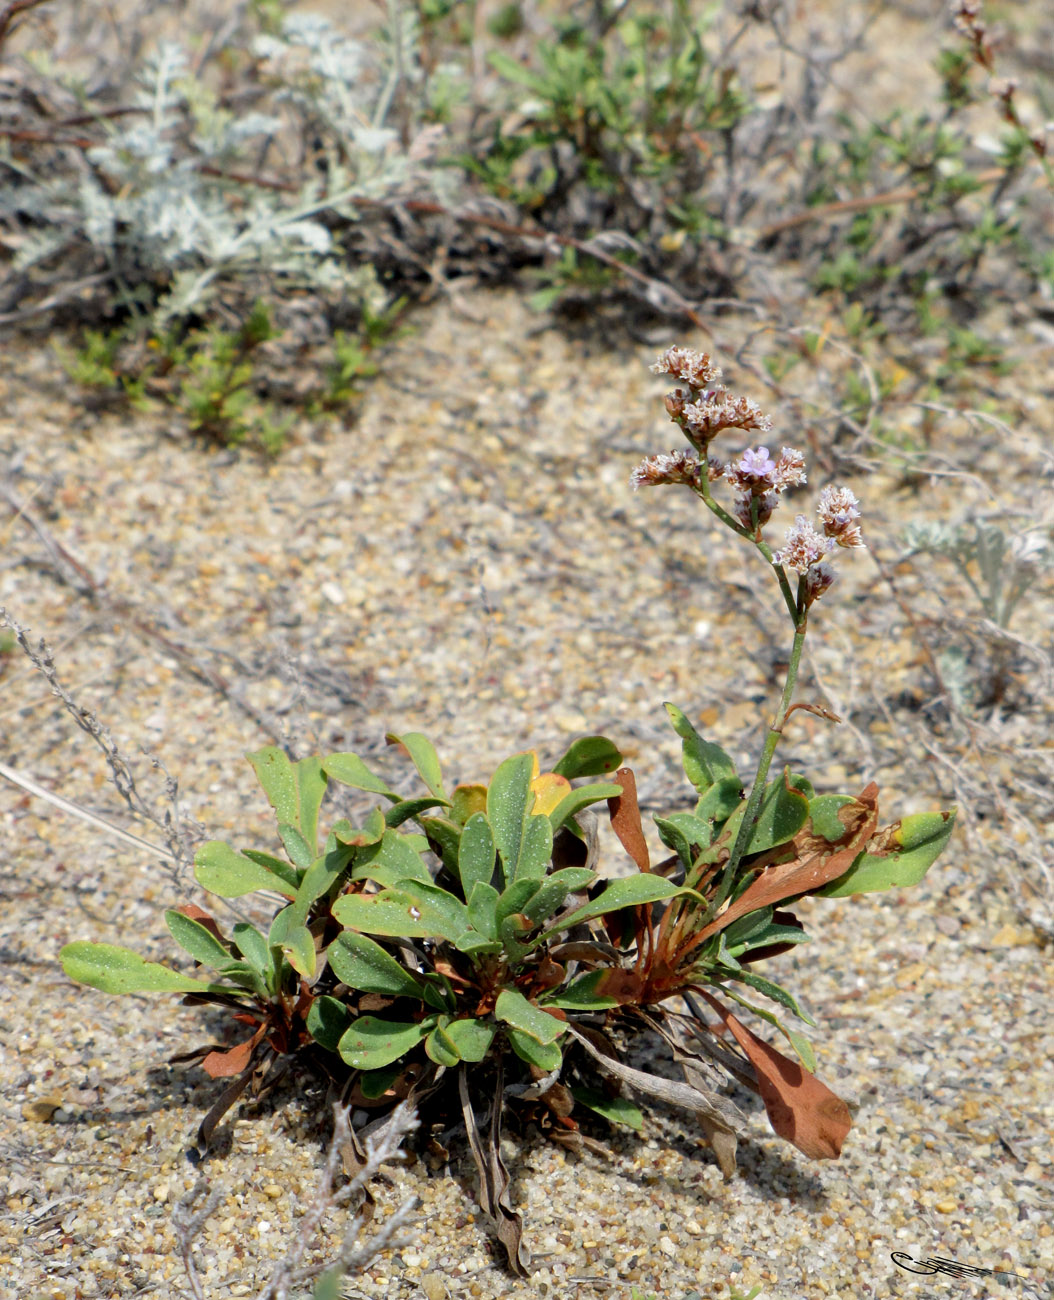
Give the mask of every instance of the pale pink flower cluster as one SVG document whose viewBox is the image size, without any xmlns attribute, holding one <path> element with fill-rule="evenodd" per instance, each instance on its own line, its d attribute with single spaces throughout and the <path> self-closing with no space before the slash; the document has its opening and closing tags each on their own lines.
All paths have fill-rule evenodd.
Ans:
<svg viewBox="0 0 1054 1300">
<path fill-rule="evenodd" d="M 759 530 L 767 523 L 778 504 L 781 492 L 806 482 L 803 454 L 796 449 L 784 446 L 778 459 L 773 460 L 766 446 L 746 450 L 741 458 L 725 467 L 724 477 L 738 491 L 733 508 L 734 517 L 746 528 Z"/>
<path fill-rule="evenodd" d="M 721 378 L 721 371 L 706 353 L 698 353 L 690 349 L 679 347 L 671 347 L 664 352 L 650 368 L 655 374 L 667 374 L 697 390 L 705 389 L 708 385 L 716 383 Z"/>
<path fill-rule="evenodd" d="M 695 448 L 646 457 L 631 474 L 633 488 L 672 483 L 687 484 L 702 495 L 703 472 L 710 483 L 723 478 L 735 491 L 732 516 L 758 543 L 784 492 L 806 483 L 805 461 L 801 450 L 784 445 L 775 458 L 766 446 L 750 447 L 728 465 L 706 454 L 710 441 L 723 429 L 770 430 L 771 421 L 750 398 L 736 397 L 719 385 L 720 371 L 707 354 L 672 346 L 650 367 L 656 374 L 669 374 L 689 387 L 666 394 L 665 408 Z M 864 547 L 857 497 L 846 487 L 825 487 L 821 493 L 817 509 L 822 532 L 803 515 L 797 515 L 783 546 L 773 557 L 773 564 L 799 573 L 806 605 L 818 598 L 834 581 L 835 573 L 828 557 L 836 547 Z M 976 0 L 959 0 L 962 14 L 977 16 Z"/>
<path fill-rule="evenodd" d="M 708 443 L 723 429 L 736 428 L 746 431 L 770 431 L 772 426 L 770 417 L 762 413 L 756 402 L 747 397 L 735 397 L 722 387 L 703 391 L 697 401 L 684 405 L 682 413 L 685 431 L 689 438 L 698 445 Z"/>
<path fill-rule="evenodd" d="M 683 449 L 644 458 L 632 473 L 630 481 L 635 491 L 641 486 L 652 486 L 670 483 L 679 483 L 694 486 L 700 482 L 700 464 L 695 454 Z"/>
<path fill-rule="evenodd" d="M 827 487 L 822 490 L 817 512 L 824 530 L 820 534 L 804 515 L 799 515 L 787 533 L 784 546 L 773 555 L 773 564 L 792 569 L 805 579 L 805 604 L 810 604 L 826 591 L 834 581 L 835 573 L 828 556 L 835 547 L 865 547 L 858 522 L 860 515 L 857 499 L 850 489 L 842 487 Z"/>
<path fill-rule="evenodd" d="M 773 555 L 773 563 L 793 570 L 804 576 L 810 568 L 819 564 L 834 546 L 835 542 L 819 533 L 804 515 L 800 514 L 796 516 L 795 523 L 788 529 L 783 547 Z"/>
<path fill-rule="evenodd" d="M 754 450 L 748 449 L 738 461 L 733 462 L 725 468 L 726 480 L 735 487 L 758 494 L 768 491 L 782 492 L 791 487 L 806 483 L 806 478 L 803 453 L 794 448 L 784 446 L 778 459 L 773 460 L 767 448 L 763 446 Z"/>
<path fill-rule="evenodd" d="M 955 27 L 965 35 L 975 40 L 982 39 L 986 31 L 986 25 L 981 15 L 982 11 L 982 5 L 981 0 L 951 0 L 950 9 Z"/>
<path fill-rule="evenodd" d="M 865 546 L 858 521 L 860 517 L 859 503 L 853 492 L 845 487 L 836 488 L 828 486 L 822 490 L 818 506 L 818 512 L 826 537 L 833 539 L 838 546 L 848 548 Z"/>
</svg>

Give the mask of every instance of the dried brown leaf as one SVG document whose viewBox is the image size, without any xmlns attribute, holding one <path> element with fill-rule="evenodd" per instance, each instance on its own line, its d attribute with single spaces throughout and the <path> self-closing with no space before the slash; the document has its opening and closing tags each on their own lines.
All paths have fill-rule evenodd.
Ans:
<svg viewBox="0 0 1054 1300">
<path fill-rule="evenodd" d="M 491 1125 L 485 1149 L 480 1136 L 468 1091 L 466 1067 L 463 1062 L 459 1069 L 458 1082 L 463 1115 L 471 1151 L 477 1167 L 480 1183 L 480 1205 L 490 1220 L 505 1249 L 511 1270 L 519 1276 L 528 1276 L 530 1256 L 522 1239 L 522 1217 L 513 1209 L 508 1194 L 510 1180 L 500 1154 L 501 1115 L 503 1104 L 503 1071 L 499 1063 L 492 1106 Z"/>
<path fill-rule="evenodd" d="M 766 866 L 742 894 L 708 925 L 693 936 L 693 947 L 747 913 L 812 892 L 845 873 L 873 835 L 877 821 L 878 785 L 873 782 L 850 804 L 846 804 L 837 814 L 847 830 L 840 840 L 832 842 L 814 834 L 808 827 L 795 836 L 793 842 L 795 854 L 790 860 Z"/>
<path fill-rule="evenodd" d="M 622 787 L 622 794 L 607 800 L 611 825 L 620 841 L 641 872 L 650 872 L 650 857 L 643 830 L 636 792 L 635 776 L 629 767 L 621 767 L 609 779 Z"/>
<path fill-rule="evenodd" d="M 715 999 L 703 992 L 704 997 L 726 1025 L 750 1060 L 758 1076 L 758 1091 L 764 1103 L 773 1130 L 812 1159 L 837 1159 L 844 1141 L 853 1124 L 848 1105 L 798 1062 L 789 1059 L 751 1031 Z"/>
</svg>

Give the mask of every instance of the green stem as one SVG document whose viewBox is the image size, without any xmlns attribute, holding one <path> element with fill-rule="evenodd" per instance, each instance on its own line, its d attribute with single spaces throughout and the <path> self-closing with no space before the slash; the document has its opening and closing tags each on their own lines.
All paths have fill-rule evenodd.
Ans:
<svg viewBox="0 0 1054 1300">
<path fill-rule="evenodd" d="M 712 497 L 703 466 L 704 476 L 698 488 L 693 488 L 704 503 L 725 525 L 750 542 L 760 551 L 767 564 L 774 569 L 788 610 L 796 625 L 801 614 L 783 567 L 773 564 L 773 553 L 770 547 L 749 529 L 745 527 Z"/>
<path fill-rule="evenodd" d="M 747 804 L 730 857 L 722 872 L 717 891 L 712 901 L 714 910 L 722 904 L 732 888 L 737 868 L 747 850 L 758 816 L 768 774 L 794 694 L 807 630 L 807 615 L 799 609 L 786 680 L 775 718 L 770 727 L 759 760 Z"/>
</svg>

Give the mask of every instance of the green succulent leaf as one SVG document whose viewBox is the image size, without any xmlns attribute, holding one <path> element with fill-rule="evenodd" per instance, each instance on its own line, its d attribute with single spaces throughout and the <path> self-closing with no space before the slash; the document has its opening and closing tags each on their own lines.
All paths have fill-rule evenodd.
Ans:
<svg viewBox="0 0 1054 1300">
<path fill-rule="evenodd" d="M 846 826 L 838 817 L 838 811 L 847 804 L 853 804 L 857 802 L 850 796 L 836 794 L 815 797 L 809 800 L 809 818 L 813 832 L 832 843 L 843 839 L 846 833 Z"/>
<path fill-rule="evenodd" d="M 500 935 L 502 947 L 509 961 L 516 963 L 524 959 L 532 948 L 526 941 L 526 936 L 535 928 L 524 914 L 516 912 L 503 918 L 500 923 Z"/>
<path fill-rule="evenodd" d="M 768 784 L 762 799 L 757 820 L 747 848 L 747 854 L 755 854 L 789 842 L 805 825 L 809 816 L 809 800 L 811 796 L 811 787 L 805 779 L 796 775 L 782 774 Z M 790 788 L 785 784 L 784 775 L 788 777 Z"/>
<path fill-rule="evenodd" d="M 739 958 L 753 950 L 779 944 L 796 944 L 810 941 L 808 934 L 801 928 L 772 921 L 773 907 L 766 907 L 742 917 L 721 933 L 722 948 L 726 948 L 733 957 Z"/>
<path fill-rule="evenodd" d="M 304 874 L 294 902 L 297 917 L 301 924 L 306 924 L 312 903 L 333 888 L 348 869 L 354 857 L 354 849 L 330 839 L 324 853 L 313 862 Z"/>
<path fill-rule="evenodd" d="M 375 1070 L 392 1063 L 408 1053 L 430 1033 L 436 1022 L 435 1015 L 418 1022 L 393 1022 L 370 1016 L 363 1016 L 355 1020 L 340 1039 L 338 1050 L 343 1060 L 355 1069 Z"/>
<path fill-rule="evenodd" d="M 809 1040 L 797 1030 L 788 1029 L 775 1014 L 748 1001 L 740 996 L 726 984 L 722 986 L 721 992 L 753 1012 L 772 1025 L 786 1038 L 805 1067 L 810 1073 L 814 1073 L 816 1065 L 815 1053 Z M 812 1026 L 816 1023 L 806 1016 L 794 1007 L 795 1013 Z M 781 988 L 780 993 L 786 993 Z"/>
<path fill-rule="evenodd" d="M 274 811 L 279 824 L 294 827 L 308 846 L 308 859 L 313 858 L 316 854 L 318 813 L 327 787 L 327 780 L 319 757 L 310 757 L 295 763 L 278 747 L 265 747 L 247 755 Z"/>
<path fill-rule="evenodd" d="M 442 1024 L 438 1024 L 425 1038 L 425 1052 L 436 1064 L 450 1068 L 456 1066 L 461 1059 L 456 1043 L 446 1034 Z"/>
<path fill-rule="evenodd" d="M 217 970 L 221 970 L 232 962 L 232 955 L 225 945 L 204 925 L 176 910 L 167 910 L 164 915 L 169 930 L 176 942 L 196 960 Z"/>
<path fill-rule="evenodd" d="M 560 918 L 560 929 L 566 929 L 581 921 L 593 918 L 627 907 L 643 905 L 684 894 L 690 895 L 705 902 L 695 891 L 675 885 L 664 877 L 648 873 L 639 873 L 630 876 L 613 880 L 598 897 L 565 917 Z"/>
<path fill-rule="evenodd" d="M 549 815 L 553 833 L 557 831 L 570 819 L 587 806 L 607 799 L 619 797 L 622 793 L 622 786 L 609 782 L 592 784 L 574 788 L 552 811 Z"/>
<path fill-rule="evenodd" d="M 694 811 L 695 817 L 700 820 L 718 826 L 725 822 L 735 811 L 742 801 L 744 792 L 738 777 L 721 778 L 714 783 L 699 800 Z"/>
<path fill-rule="evenodd" d="M 430 937 L 447 939 L 453 942 L 470 927 L 466 906 L 444 890 L 406 879 L 400 889 L 385 889 L 376 895 L 346 894 L 334 903 L 332 912 L 341 925 L 354 930 L 396 937 Z"/>
<path fill-rule="evenodd" d="M 545 998 L 545 1004 L 573 1011 L 608 1009 L 618 1005 L 617 999 L 610 996 L 596 993 L 597 984 L 608 972 L 602 969 L 587 972 L 576 976 L 566 986 Z"/>
<path fill-rule="evenodd" d="M 239 922 L 234 925 L 232 932 L 235 945 L 253 968 L 261 975 L 268 976 L 272 971 L 273 965 L 270 950 L 266 939 L 254 926 L 246 922 Z"/>
<path fill-rule="evenodd" d="M 427 843 L 422 837 L 408 835 L 389 829 L 384 832 L 383 837 L 378 843 L 365 847 L 357 852 L 351 875 L 352 880 L 371 879 L 384 886 L 393 886 L 405 879 L 419 880 L 423 883 L 431 883 L 431 874 L 414 845 L 420 844 L 423 848 Z"/>
<path fill-rule="evenodd" d="M 300 760 L 295 764 L 299 801 L 299 830 L 314 853 L 317 848 L 319 811 L 328 786 L 328 779 L 322 768 L 321 759 L 315 755 Z"/>
<path fill-rule="evenodd" d="M 671 818 L 654 817 L 653 819 L 662 842 L 676 853 L 686 872 L 691 870 L 694 857 L 692 841 L 680 824 L 680 820 L 691 814 L 676 814 Z"/>
<path fill-rule="evenodd" d="M 336 977 L 351 989 L 394 997 L 407 996 L 428 1002 L 433 991 L 408 970 L 393 956 L 368 936 L 345 929 L 327 948 L 327 960 Z"/>
<path fill-rule="evenodd" d="M 613 742 L 602 736 L 587 736 L 575 740 L 552 769 L 553 772 L 570 780 L 582 777 L 606 774 L 619 768 L 624 758 Z"/>
<path fill-rule="evenodd" d="M 560 1066 L 562 1061 L 562 1051 L 556 1042 L 542 1044 L 530 1035 L 511 1027 L 507 1031 L 508 1044 L 520 1058 L 529 1064 L 537 1067 L 549 1075 Z"/>
<path fill-rule="evenodd" d="M 547 830 L 550 838 L 550 854 L 552 829 L 548 818 L 544 818 L 544 828 L 531 830 L 531 842 L 524 853 L 534 796 L 530 788 L 534 761 L 531 753 L 521 753 L 512 756 L 500 764 L 488 787 L 486 813 L 502 863 L 506 885 L 511 884 L 521 872 L 521 857 L 527 874 L 537 877 L 544 873 L 545 863 L 538 864 L 537 857 L 544 844 L 537 838 Z M 535 827 L 541 827 L 542 818 L 534 819 Z"/>
<path fill-rule="evenodd" d="M 506 861 L 506 881 L 530 880 L 537 881 L 544 877 L 552 856 L 553 846 L 553 827 L 549 817 L 542 815 L 529 815 L 526 820 L 518 858 L 513 863 L 510 876 L 509 865 Z"/>
<path fill-rule="evenodd" d="M 299 796 L 294 765 L 283 750 L 277 747 L 265 747 L 246 756 L 253 768 L 279 823 L 294 825 L 299 824 Z"/>
<path fill-rule="evenodd" d="M 494 1010 L 495 1017 L 543 1044 L 551 1043 L 566 1030 L 566 1023 L 531 1003 L 522 993 L 514 989 L 505 989 L 498 995 Z"/>
<path fill-rule="evenodd" d="M 566 868 L 545 877 L 535 892 L 518 909 L 535 925 L 542 924 L 562 906 L 569 895 L 586 887 L 595 879 L 595 872 L 582 868 Z"/>
<path fill-rule="evenodd" d="M 439 854 L 445 868 L 457 878 L 460 842 L 463 831 L 461 825 L 449 818 L 437 816 L 419 819 L 419 823 L 428 837 L 429 846 Z"/>
<path fill-rule="evenodd" d="M 513 882 L 499 896 L 496 906 L 496 918 L 499 926 L 506 917 L 522 911 L 524 906 L 538 891 L 542 883 L 533 879 L 525 879 Z"/>
<path fill-rule="evenodd" d="M 291 890 L 289 883 L 276 872 L 245 854 L 241 854 L 222 841 L 209 841 L 200 847 L 195 855 L 195 878 L 208 892 L 229 898 L 238 897 L 260 890 L 269 890 L 292 896 L 297 887 L 295 882 Z"/>
<path fill-rule="evenodd" d="M 606 1118 L 609 1122 L 625 1126 L 641 1132 L 643 1127 L 643 1113 L 634 1103 L 620 1096 L 610 1097 L 601 1091 L 583 1086 L 573 1086 L 570 1090 L 575 1101 Z"/>
<path fill-rule="evenodd" d="M 443 786 L 440 761 L 432 743 L 422 733 L 412 732 L 401 736 L 389 732 L 385 738 L 389 745 L 400 745 L 406 750 L 429 791 L 441 802 L 448 803 Z"/>
<path fill-rule="evenodd" d="M 735 973 L 735 979 L 762 993 L 794 1013 L 800 1019 L 809 1025 L 814 1027 L 816 1023 L 809 1015 L 802 1010 L 793 995 L 776 983 L 748 970 L 740 968 Z M 751 1004 L 739 999 L 744 1005 L 748 1006 L 758 1014 L 771 1018 L 771 1022 L 778 1025 L 782 1032 L 786 1032 L 774 1017 Z M 723 991 L 736 998 L 735 993 L 725 985 Z"/>
<path fill-rule="evenodd" d="M 493 941 L 498 939 L 500 920 L 497 910 L 500 896 L 494 886 L 479 878 L 473 886 L 467 903 L 469 919 L 474 931 L 488 940 Z"/>
<path fill-rule="evenodd" d="M 823 896 L 835 898 L 917 884 L 947 844 L 953 829 L 956 812 L 952 810 L 942 813 L 924 813 L 907 816 L 872 839 L 869 851 L 860 854 L 846 873 L 816 892 Z M 876 841 L 882 845 L 876 850 Z"/>
<path fill-rule="evenodd" d="M 445 1028 L 446 1035 L 454 1044 L 461 1059 L 470 1062 L 478 1062 L 483 1060 L 490 1048 L 496 1032 L 496 1025 L 472 1018 L 466 1018 L 451 1021 Z"/>
<path fill-rule="evenodd" d="M 384 811 L 378 807 L 371 810 L 362 829 L 353 828 L 346 819 L 342 819 L 332 827 L 332 832 L 340 842 L 354 848 L 364 848 L 379 842 L 383 836 L 387 823 Z"/>
<path fill-rule="evenodd" d="M 291 862 L 302 871 L 306 871 L 314 859 L 314 849 L 295 826 L 283 823 L 278 826 L 279 836 Z"/>
<path fill-rule="evenodd" d="M 59 954 L 62 968 L 71 979 L 111 994 L 146 992 L 191 992 L 214 991 L 231 993 L 230 985 L 212 983 L 185 976 L 158 963 L 148 962 L 138 954 L 126 948 L 108 944 L 79 941 L 64 945 Z"/>
<path fill-rule="evenodd" d="M 504 949 L 500 939 L 491 940 L 474 930 L 468 930 L 455 941 L 454 945 L 457 950 L 469 956 L 474 957 L 490 954 L 499 953 Z"/>
<path fill-rule="evenodd" d="M 294 866 L 287 860 L 259 850 L 247 849 L 243 851 L 243 856 L 260 866 L 264 867 L 288 886 L 290 897 L 296 892 L 299 886 L 300 874 Z M 275 888 L 272 884 L 267 888 Z"/>
<path fill-rule="evenodd" d="M 363 1096 L 372 1099 L 378 1099 L 384 1096 L 404 1071 L 402 1066 L 396 1066 L 364 1072 L 359 1078 L 359 1086 Z"/>
<path fill-rule="evenodd" d="M 421 813 L 438 806 L 449 807 L 448 801 L 435 795 L 431 795 L 412 799 L 402 800 L 389 808 L 385 814 L 386 823 L 390 827 L 396 827 L 411 819 L 418 819 Z"/>
<path fill-rule="evenodd" d="M 314 999 L 306 1017 L 307 1028 L 313 1039 L 329 1052 L 338 1052 L 340 1040 L 351 1025 L 353 1018 L 347 1007 L 337 998 L 327 995 L 322 995 Z"/>
<path fill-rule="evenodd" d="M 682 741 L 682 764 L 688 780 L 694 785 L 702 797 L 715 783 L 724 779 L 738 779 L 734 763 L 724 750 L 700 736 L 682 711 L 671 703 L 666 703 L 665 707 L 675 731 Z"/>
<path fill-rule="evenodd" d="M 317 955 L 313 936 L 310 931 L 298 918 L 296 904 L 278 912 L 271 925 L 268 938 L 268 948 L 279 948 L 295 971 L 305 979 L 311 979 L 315 976 Z"/>
<path fill-rule="evenodd" d="M 471 815 L 465 823 L 461 834 L 458 852 L 458 871 L 464 896 L 468 900 L 476 883 L 485 883 L 490 887 L 496 862 L 496 847 L 494 837 L 485 813 L 478 812 Z"/>
<path fill-rule="evenodd" d="M 350 787 L 380 794 L 395 803 L 401 802 L 401 796 L 389 787 L 387 783 L 370 769 L 357 754 L 348 752 L 329 755 L 322 762 L 322 768 L 328 777 Z"/>
</svg>

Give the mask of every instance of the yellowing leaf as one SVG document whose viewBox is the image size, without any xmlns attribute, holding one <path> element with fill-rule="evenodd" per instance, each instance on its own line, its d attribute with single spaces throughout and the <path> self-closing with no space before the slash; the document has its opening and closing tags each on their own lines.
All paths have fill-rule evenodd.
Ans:
<svg viewBox="0 0 1054 1300">
<path fill-rule="evenodd" d="M 534 815 L 549 815 L 572 790 L 570 780 L 551 771 L 537 776 L 531 782 L 530 787 L 535 797 L 532 811 Z"/>
</svg>

